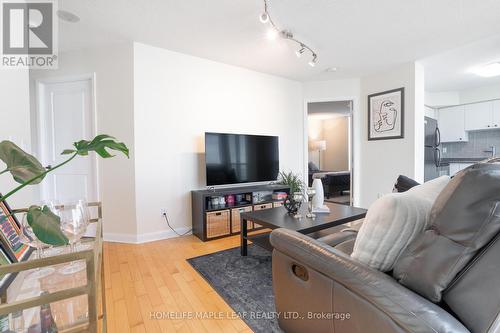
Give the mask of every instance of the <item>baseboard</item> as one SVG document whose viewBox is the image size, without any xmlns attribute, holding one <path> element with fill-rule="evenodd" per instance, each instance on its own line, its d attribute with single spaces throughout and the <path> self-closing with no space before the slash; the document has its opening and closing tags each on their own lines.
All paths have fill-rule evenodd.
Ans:
<svg viewBox="0 0 500 333">
<path fill-rule="evenodd" d="M 157 232 L 147 233 L 136 235 L 125 234 L 113 233 L 104 233 L 104 241 L 111 242 L 127 243 L 138 244 L 167 239 L 177 237 L 179 237 L 174 231 L 170 230 L 163 230 Z M 181 227 L 174 230 L 179 234 L 184 234 L 191 229 L 187 227 Z"/>
<path fill-rule="evenodd" d="M 179 228 L 174 228 L 177 233 L 177 235 L 174 231 L 170 230 L 165 230 L 156 232 L 148 233 L 141 234 L 137 236 L 137 243 L 144 243 L 149 242 L 166 239 L 178 237 L 180 236 L 178 234 L 182 235 L 190 231 L 190 228 L 186 227 L 181 227 Z"/>
</svg>

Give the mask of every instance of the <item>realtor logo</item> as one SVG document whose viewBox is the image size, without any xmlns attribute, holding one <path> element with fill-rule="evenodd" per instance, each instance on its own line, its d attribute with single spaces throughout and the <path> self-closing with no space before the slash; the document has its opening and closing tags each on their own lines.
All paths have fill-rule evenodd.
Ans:
<svg viewBox="0 0 500 333">
<path fill-rule="evenodd" d="M 2 3 L 2 62 L 1 60 L 2 67 L 11 67 L 18 68 L 22 67 L 39 68 L 57 68 L 57 56 L 56 52 L 57 40 L 56 18 L 55 14 L 56 10 L 56 5 L 55 1 L 48 0 L 42 1 L 4 1 Z"/>
</svg>

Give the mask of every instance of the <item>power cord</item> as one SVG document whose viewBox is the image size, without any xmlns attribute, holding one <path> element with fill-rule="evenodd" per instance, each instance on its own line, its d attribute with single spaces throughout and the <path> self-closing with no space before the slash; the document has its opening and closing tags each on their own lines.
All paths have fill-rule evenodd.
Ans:
<svg viewBox="0 0 500 333">
<path fill-rule="evenodd" d="M 161 215 L 163 215 L 166 221 L 168 226 L 176 235 L 181 236 L 181 237 L 186 235 L 192 232 L 192 229 L 191 229 L 186 232 L 182 234 L 178 233 L 171 225 L 170 226 L 169 219 L 166 212 L 165 212 Z"/>
</svg>

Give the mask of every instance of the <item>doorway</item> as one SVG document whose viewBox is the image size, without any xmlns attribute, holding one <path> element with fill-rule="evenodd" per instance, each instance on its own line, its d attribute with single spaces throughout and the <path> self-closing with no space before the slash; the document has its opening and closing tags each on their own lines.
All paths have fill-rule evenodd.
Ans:
<svg viewBox="0 0 500 333">
<path fill-rule="evenodd" d="M 347 205 L 352 205 L 352 128 L 353 124 L 352 119 L 352 114 L 353 104 L 352 100 L 307 102 L 307 142 L 308 152 L 307 156 L 308 186 L 311 186 L 313 180 L 319 178 L 322 180 L 326 202 L 337 203 Z"/>
<path fill-rule="evenodd" d="M 93 75 L 83 77 L 41 80 L 36 81 L 37 93 L 36 97 L 37 113 L 38 152 L 42 164 L 47 167 L 54 166 L 67 159 L 69 155 L 60 155 L 64 149 L 71 149 L 74 142 L 84 139 L 88 140 L 93 138 L 96 134 L 96 126 L 94 88 L 94 79 Z M 76 199 L 84 199 L 88 202 L 98 201 L 97 161 L 95 154 L 84 157 L 78 156 L 70 163 L 48 174 L 46 180 L 41 183 L 41 191 L 40 196 L 42 201 L 51 201 L 56 200 L 62 203 L 72 201 Z"/>
</svg>

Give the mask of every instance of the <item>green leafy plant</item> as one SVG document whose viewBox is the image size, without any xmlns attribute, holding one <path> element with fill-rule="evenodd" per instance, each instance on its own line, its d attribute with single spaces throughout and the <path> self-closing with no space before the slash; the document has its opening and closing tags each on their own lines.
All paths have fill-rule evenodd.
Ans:
<svg viewBox="0 0 500 333">
<path fill-rule="evenodd" d="M 303 192 L 304 187 L 304 183 L 302 179 L 299 175 L 295 174 L 292 172 L 286 172 L 282 171 L 279 175 L 278 184 L 290 186 L 290 193 L 301 192 Z"/>
<path fill-rule="evenodd" d="M 129 155 L 129 150 L 125 144 L 120 142 L 116 142 L 114 137 L 107 135 L 99 135 L 90 141 L 81 140 L 73 144 L 74 148 L 65 150 L 60 154 L 65 155 L 71 155 L 68 159 L 51 168 L 44 168 L 40 162 L 33 156 L 27 153 L 10 141 L 4 141 L 0 142 L 0 159 L 6 164 L 6 168 L 0 174 L 10 172 L 14 179 L 19 185 L 4 195 L 0 197 L 0 202 L 2 202 L 26 186 L 38 184 L 44 179 L 47 174 L 65 165 L 78 156 L 87 156 L 90 152 L 94 152 L 104 158 L 109 158 L 114 156 L 107 150 L 113 150 L 123 153 L 128 159 Z M 64 245 L 68 243 L 68 239 L 60 229 L 60 218 L 55 214 L 46 206 L 32 206 L 27 209 L 15 210 L 15 213 L 26 212 L 28 223 L 39 240 L 47 244 L 54 245 Z"/>
</svg>

